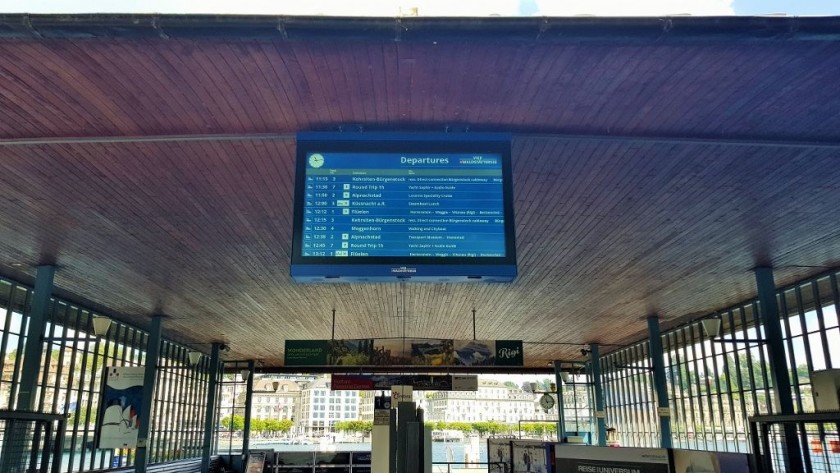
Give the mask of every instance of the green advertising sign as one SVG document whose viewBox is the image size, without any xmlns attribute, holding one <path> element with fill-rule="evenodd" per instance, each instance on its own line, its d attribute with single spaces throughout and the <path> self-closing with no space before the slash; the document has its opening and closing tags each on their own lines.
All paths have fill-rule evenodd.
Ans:
<svg viewBox="0 0 840 473">
<path fill-rule="evenodd" d="M 285 366 L 311 366 L 332 365 L 355 366 L 496 366 L 523 366 L 524 360 L 522 342 L 513 340 L 489 341 L 473 340 L 431 339 L 348 339 L 344 340 L 286 340 L 285 359 Z"/>
<path fill-rule="evenodd" d="M 495 366 L 523 366 L 524 364 L 523 345 L 521 340 L 496 340 L 496 347 Z"/>
<path fill-rule="evenodd" d="M 285 345 L 285 366 L 314 366 L 327 365 L 330 352 L 330 341 L 326 340 L 286 340 Z"/>
</svg>

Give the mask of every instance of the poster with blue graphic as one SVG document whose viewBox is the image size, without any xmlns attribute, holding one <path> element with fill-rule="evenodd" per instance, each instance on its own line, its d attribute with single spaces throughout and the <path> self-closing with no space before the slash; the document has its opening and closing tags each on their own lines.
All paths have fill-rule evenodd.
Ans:
<svg viewBox="0 0 840 473">
<path fill-rule="evenodd" d="M 141 416 L 148 414 L 141 411 L 145 368 L 141 367 L 105 367 L 102 394 L 97 425 L 98 449 L 136 448 Z"/>
</svg>

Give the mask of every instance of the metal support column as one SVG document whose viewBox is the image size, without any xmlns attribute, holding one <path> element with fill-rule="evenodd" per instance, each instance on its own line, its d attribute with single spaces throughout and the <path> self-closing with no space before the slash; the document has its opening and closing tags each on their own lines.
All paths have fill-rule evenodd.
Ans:
<svg viewBox="0 0 840 473">
<path fill-rule="evenodd" d="M 253 387 L 255 362 L 251 359 L 248 363 L 248 370 L 249 374 L 246 383 L 246 393 L 244 418 L 243 439 L 242 454 L 247 456 L 249 449 L 249 442 L 251 422 L 251 415 L 253 396 Z"/>
<path fill-rule="evenodd" d="M 209 373 L 209 378 L 204 430 L 204 434 L 201 465 L 201 473 L 209 473 L 212 439 L 214 434 L 216 406 L 216 397 L 218 384 L 220 352 L 221 343 L 213 343 L 211 351 L 210 364 L 208 369 Z"/>
<path fill-rule="evenodd" d="M 563 393 L 563 382 L 561 374 L 561 361 L 557 359 L 554 363 L 555 381 L 557 388 L 557 408 L 558 412 L 557 435 L 558 442 L 563 442 L 565 435 L 565 427 Z"/>
<path fill-rule="evenodd" d="M 667 391 L 667 385 L 663 349 L 658 316 L 650 316 L 647 318 L 649 334 L 650 357 L 653 365 L 653 379 L 657 400 L 658 414 L 660 426 L 661 448 L 672 448 L 671 419 Z"/>
<path fill-rule="evenodd" d="M 146 349 L 142 403 L 140 409 L 140 414 L 135 462 L 135 473 L 146 473 L 149 458 L 149 450 L 150 446 L 149 437 L 154 390 L 161 343 L 161 332 L 162 316 L 157 315 L 152 318 Z"/>
<path fill-rule="evenodd" d="M 55 266 L 49 265 L 42 265 L 37 267 L 36 278 L 29 317 L 27 336 L 24 348 L 23 358 L 16 409 L 30 411 L 37 409 L 35 403 L 37 398 L 34 394 L 37 388 L 41 366 L 43 347 L 43 340 L 47 318 L 47 312 L 52 293 L 55 270 Z"/>
<path fill-rule="evenodd" d="M 599 349 L 599 344 L 595 343 L 590 343 L 590 359 L 592 382 L 594 390 L 595 404 L 595 415 L 597 428 L 598 446 L 606 446 L 606 432 L 605 411 L 604 400 L 601 377 L 601 371 Z"/>
<path fill-rule="evenodd" d="M 792 394 L 782 330 L 782 322 L 778 307 L 773 271 L 771 267 L 754 267 L 762 323 L 764 328 L 764 339 L 766 343 L 772 378 L 773 397 L 777 402 L 781 414 L 794 414 Z M 803 471 L 802 455 L 795 425 L 785 425 L 784 430 L 786 457 L 788 462 L 787 471 Z"/>
</svg>

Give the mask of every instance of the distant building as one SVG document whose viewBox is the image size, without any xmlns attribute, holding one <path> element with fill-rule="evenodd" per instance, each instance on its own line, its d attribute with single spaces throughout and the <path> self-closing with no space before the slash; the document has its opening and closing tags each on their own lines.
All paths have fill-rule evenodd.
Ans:
<svg viewBox="0 0 840 473">
<path fill-rule="evenodd" d="M 478 392 L 439 391 L 432 393 L 427 400 L 426 420 L 433 421 L 456 422 L 469 422 L 492 421 L 509 424 L 514 424 L 522 420 L 546 419 L 557 419 L 556 413 L 544 413 L 541 409 L 537 418 L 538 403 L 535 394 L 525 392 L 518 388 L 508 386 L 495 380 L 479 380 Z"/>
<path fill-rule="evenodd" d="M 291 380 L 263 379 L 254 379 L 251 412 L 251 418 L 266 420 L 270 419 L 281 420 L 285 419 L 294 420 L 295 407 L 301 394 L 301 389 L 297 382 Z M 244 404 L 246 394 L 242 392 L 238 404 Z"/>
<path fill-rule="evenodd" d="M 381 392 L 379 391 L 359 391 L 359 411 L 358 420 L 372 422 L 374 418 L 374 402 L 375 396 Z"/>
<path fill-rule="evenodd" d="M 253 381 L 253 396 L 251 410 L 251 419 L 274 419 L 279 420 L 288 419 L 296 422 L 295 414 L 300 402 L 301 386 L 318 378 L 311 375 L 268 375 L 258 374 Z M 232 375 L 228 374 L 222 382 L 219 404 L 219 418 L 223 419 L 235 414 L 244 416 L 245 408 L 246 384 L 238 375 Z"/>
<path fill-rule="evenodd" d="M 332 391 L 329 377 L 325 376 L 306 384 L 302 387 L 299 406 L 296 410 L 296 432 L 302 435 L 316 437 L 335 432 L 335 423 L 339 421 L 359 420 L 359 392 L 354 390 L 340 391 Z"/>
</svg>

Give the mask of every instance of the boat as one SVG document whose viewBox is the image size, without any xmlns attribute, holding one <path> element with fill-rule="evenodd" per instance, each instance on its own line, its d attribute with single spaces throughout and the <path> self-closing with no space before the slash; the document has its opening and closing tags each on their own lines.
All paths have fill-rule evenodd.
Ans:
<svg viewBox="0 0 840 473">
<path fill-rule="evenodd" d="M 463 441 L 464 437 L 464 433 L 458 430 L 432 430 L 432 441 L 453 442 L 458 442 Z"/>
</svg>

